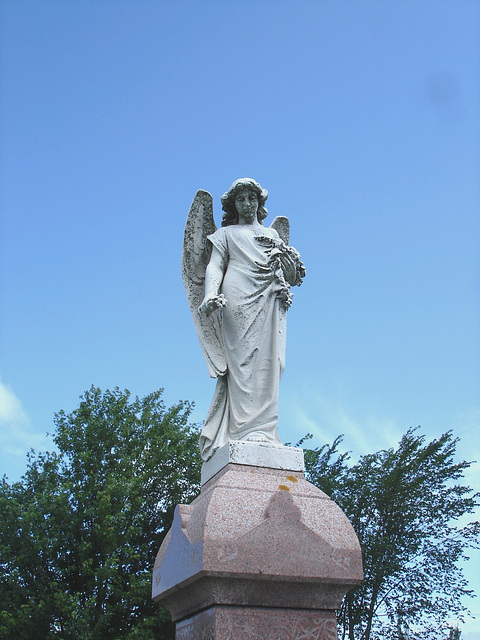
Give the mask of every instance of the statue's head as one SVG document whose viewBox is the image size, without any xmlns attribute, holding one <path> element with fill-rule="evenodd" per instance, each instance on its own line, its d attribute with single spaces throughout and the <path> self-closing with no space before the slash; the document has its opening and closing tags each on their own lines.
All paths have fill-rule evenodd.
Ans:
<svg viewBox="0 0 480 640">
<path fill-rule="evenodd" d="M 233 225 L 238 223 L 238 213 L 235 206 L 235 197 L 243 190 L 251 190 L 256 194 L 258 201 L 258 207 L 257 216 L 258 222 L 262 223 L 266 217 L 268 212 L 264 205 L 268 197 L 268 191 L 262 188 L 260 184 L 251 178 L 243 178 L 235 181 L 227 192 L 221 197 L 222 207 L 224 213 L 222 222 L 222 226 L 226 226 Z"/>
</svg>

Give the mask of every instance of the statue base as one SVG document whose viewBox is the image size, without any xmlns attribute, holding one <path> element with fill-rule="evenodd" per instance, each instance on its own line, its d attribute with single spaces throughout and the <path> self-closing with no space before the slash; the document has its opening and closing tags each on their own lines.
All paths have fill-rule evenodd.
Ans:
<svg viewBox="0 0 480 640">
<path fill-rule="evenodd" d="M 201 476 L 201 482 L 202 486 L 228 464 L 241 464 L 249 466 L 304 472 L 304 457 L 303 450 L 293 447 L 273 445 L 266 443 L 243 441 L 231 441 L 216 451 L 212 457 L 202 465 Z"/>
<path fill-rule="evenodd" d="M 360 545 L 351 525 L 339 507 L 324 493 L 305 480 L 303 469 L 256 466 L 255 462 L 269 447 L 248 443 L 229 443 L 228 463 L 205 481 L 200 494 L 190 505 L 177 505 L 174 522 L 159 551 L 154 566 L 152 597 L 169 610 L 176 625 L 176 640 L 225 640 L 231 638 L 248 638 L 252 640 L 292 640 L 302 637 L 320 640 L 337 640 L 335 612 L 347 590 L 360 583 L 363 577 Z M 230 446 L 238 444 L 259 450 L 248 458 L 236 455 Z M 298 460 L 289 466 L 298 467 Z"/>
<path fill-rule="evenodd" d="M 225 606 L 216 606 L 178 623 L 176 627 L 176 640 L 208 640 L 212 639 L 259 640 L 295 640 L 302 639 L 335 640 L 337 636 L 337 625 L 335 613 L 312 610 L 294 609 L 264 608 Z"/>
</svg>

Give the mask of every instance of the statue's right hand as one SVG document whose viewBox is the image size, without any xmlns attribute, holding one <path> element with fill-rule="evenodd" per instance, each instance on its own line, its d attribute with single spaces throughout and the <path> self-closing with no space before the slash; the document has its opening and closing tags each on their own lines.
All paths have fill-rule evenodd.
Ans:
<svg viewBox="0 0 480 640">
<path fill-rule="evenodd" d="M 218 294 L 209 298 L 205 298 L 202 303 L 198 309 L 199 314 L 205 313 L 208 317 L 213 311 L 227 306 L 227 300 L 223 294 Z"/>
</svg>

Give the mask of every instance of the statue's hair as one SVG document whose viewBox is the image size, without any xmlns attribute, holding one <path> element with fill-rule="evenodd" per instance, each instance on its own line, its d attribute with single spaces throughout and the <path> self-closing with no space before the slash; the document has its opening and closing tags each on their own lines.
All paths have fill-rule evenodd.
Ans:
<svg viewBox="0 0 480 640">
<path fill-rule="evenodd" d="M 235 181 L 227 192 L 221 197 L 222 207 L 224 213 L 222 221 L 222 227 L 233 225 L 238 223 L 238 213 L 235 206 L 235 199 L 237 195 L 241 190 L 246 189 L 252 190 L 257 196 L 259 204 L 257 214 L 258 221 L 262 224 L 268 213 L 264 205 L 268 197 L 268 191 L 262 188 L 260 184 L 251 178 L 243 178 Z"/>
</svg>

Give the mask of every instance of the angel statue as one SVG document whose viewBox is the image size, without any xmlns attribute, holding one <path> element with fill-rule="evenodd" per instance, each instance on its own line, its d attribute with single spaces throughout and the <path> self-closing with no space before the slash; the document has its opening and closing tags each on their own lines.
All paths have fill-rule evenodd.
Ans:
<svg viewBox="0 0 480 640">
<path fill-rule="evenodd" d="M 213 198 L 208 192 L 199 189 L 192 203 L 186 222 L 182 258 L 182 275 L 191 312 L 210 375 L 217 378 L 215 391 L 200 438 L 200 453 L 205 462 L 228 441 L 238 440 L 275 445 L 282 445 L 277 431 L 279 386 L 285 363 L 286 331 L 286 312 L 292 301 L 291 286 L 301 284 L 305 271 L 298 252 L 289 245 L 289 222 L 287 217 L 276 217 L 269 228 L 262 223 L 267 215 L 265 203 L 269 194 L 254 179 L 244 178 L 235 181 L 221 199 L 224 214 L 221 229 L 216 229 L 213 217 Z"/>
</svg>

